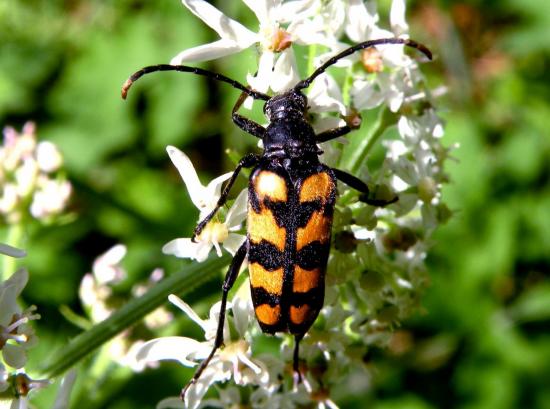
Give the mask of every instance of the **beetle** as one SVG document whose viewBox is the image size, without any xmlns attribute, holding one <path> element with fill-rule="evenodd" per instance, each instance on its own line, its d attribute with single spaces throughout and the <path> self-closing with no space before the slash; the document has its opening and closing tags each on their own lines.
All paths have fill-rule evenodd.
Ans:
<svg viewBox="0 0 550 409">
<path fill-rule="evenodd" d="M 360 50 L 387 44 L 400 44 L 417 49 L 430 59 L 432 55 L 427 47 L 410 39 L 386 38 L 359 43 L 331 57 L 309 76 L 284 93 L 272 96 L 254 90 L 221 74 L 195 67 L 163 64 L 145 67 L 133 74 L 122 87 L 122 97 L 126 98 L 129 88 L 143 75 L 159 71 L 175 71 L 192 73 L 225 82 L 242 91 L 232 111 L 232 120 L 242 130 L 262 140 L 264 149 L 261 155 L 249 154 L 241 159 L 225 187 L 214 209 L 195 227 L 193 241 L 225 203 L 232 187 L 242 168 L 252 168 L 248 188 L 247 238 L 237 251 L 229 267 L 222 285 L 222 295 L 218 325 L 214 345 L 208 357 L 203 361 L 181 393 L 182 400 L 188 388 L 196 382 L 216 352 L 223 344 L 223 332 L 228 294 L 236 280 L 241 264 L 248 258 L 251 293 L 257 321 L 264 333 L 288 332 L 294 336 L 293 368 L 296 382 L 302 380 L 299 368 L 299 344 L 319 314 L 324 302 L 324 280 L 330 247 L 332 222 L 337 193 L 336 184 L 338 180 L 360 192 L 359 200 L 370 205 L 382 207 L 398 201 L 398 196 L 388 201 L 370 198 L 368 185 L 351 174 L 325 165 L 318 158 L 322 152 L 317 144 L 331 140 L 349 133 L 355 127 L 347 125 L 316 134 L 307 119 L 308 101 L 302 90 L 310 86 L 314 79 L 339 60 Z M 264 112 L 270 123 L 265 127 L 239 114 L 238 111 L 247 97 L 265 101 Z"/>
</svg>

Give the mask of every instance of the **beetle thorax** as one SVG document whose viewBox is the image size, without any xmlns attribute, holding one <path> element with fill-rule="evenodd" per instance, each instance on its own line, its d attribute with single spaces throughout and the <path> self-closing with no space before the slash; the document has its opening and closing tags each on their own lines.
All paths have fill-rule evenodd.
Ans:
<svg viewBox="0 0 550 409">
<path fill-rule="evenodd" d="M 315 142 L 315 134 L 312 127 L 306 119 L 307 109 L 307 97 L 299 91 L 292 90 L 285 93 L 273 97 L 264 105 L 264 112 L 269 119 L 270 123 L 266 130 L 263 141 L 266 154 L 270 156 L 286 157 L 288 158 L 307 157 L 309 154 L 318 155 L 319 151 Z"/>
<path fill-rule="evenodd" d="M 305 114 L 306 114 L 308 101 L 306 96 L 299 91 L 293 89 L 285 93 L 277 95 L 267 101 L 264 107 L 264 113 L 272 123 L 278 119 L 291 118 L 304 118 Z"/>
</svg>

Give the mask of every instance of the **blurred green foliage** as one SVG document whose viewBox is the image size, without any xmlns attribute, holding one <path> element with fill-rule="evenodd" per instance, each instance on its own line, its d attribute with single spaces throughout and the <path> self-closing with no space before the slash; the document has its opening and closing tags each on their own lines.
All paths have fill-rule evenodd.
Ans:
<svg viewBox="0 0 550 409">
<path fill-rule="evenodd" d="M 438 232 L 428 261 L 432 283 L 424 298 L 424 311 L 398 329 L 388 350 L 373 350 L 366 358 L 373 371 L 371 390 L 341 393 L 337 400 L 342 407 L 401 408 L 550 408 L 550 182 L 550 77 L 550 4 L 536 0 L 474 1 L 443 0 L 408 4 L 413 37 L 428 44 L 436 53 L 436 62 L 425 66 L 431 85 L 449 84 L 449 91 L 439 105 L 447 122 L 446 145 L 461 144 L 453 154 L 457 161 L 448 168 L 452 183 L 444 189 L 444 198 L 456 216 Z M 172 238 L 190 235 L 197 214 L 163 148 L 169 143 L 180 147 L 198 164 L 204 181 L 232 167 L 224 150 L 229 147 L 242 154 L 256 143 L 232 127 L 229 113 L 237 91 L 189 75 L 167 74 L 151 76 L 134 87 L 127 102 L 120 100 L 119 89 L 129 74 L 142 66 L 167 62 L 180 50 L 212 40 L 216 37 L 175 0 L 153 2 L 130 0 L 95 2 L 82 1 L 3 0 L 0 5 L 0 124 L 21 127 L 28 119 L 37 122 L 39 138 L 54 141 L 64 154 L 68 175 L 75 188 L 71 206 L 72 217 L 55 226 L 29 225 L 23 246 L 30 254 L 22 263 L 32 272 L 24 302 L 37 305 L 42 316 L 36 327 L 42 340 L 30 358 L 36 367 L 80 330 L 60 315 L 60 304 L 81 313 L 77 285 L 96 257 L 118 241 L 127 245 L 130 252 L 124 262 L 130 278 L 119 286 L 122 295 L 159 265 L 172 273 L 183 263 L 162 255 L 161 246 Z M 163 397 L 174 394 L 191 373 L 174 364 L 139 375 L 108 365 L 99 365 L 97 359 L 84 362 L 74 400 L 75 407 L 150 408 Z M 204 65 L 243 81 L 247 70 L 255 71 L 255 55 L 251 52 Z M 189 300 L 203 313 L 218 293 L 219 281 L 200 287 Z M 250 12 L 238 2 L 226 2 L 221 6 L 232 16 L 253 24 Z M 54 389 L 36 395 L 35 405 L 49 408 Z M 189 322 L 178 324 L 191 334 L 196 330 Z M 172 335 L 183 329 L 170 328 Z M 387 11 L 388 1 L 379 3 Z"/>
</svg>

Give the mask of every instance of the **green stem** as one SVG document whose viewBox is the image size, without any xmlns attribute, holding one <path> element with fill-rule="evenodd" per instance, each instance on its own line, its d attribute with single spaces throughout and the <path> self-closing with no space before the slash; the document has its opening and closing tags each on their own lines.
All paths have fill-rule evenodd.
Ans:
<svg viewBox="0 0 550 409">
<path fill-rule="evenodd" d="M 130 301 L 104 321 L 96 325 L 91 329 L 80 334 L 61 350 L 54 354 L 51 360 L 42 368 L 42 372 L 48 377 L 54 377 L 61 374 L 78 363 L 82 359 L 119 333 L 141 319 L 147 314 L 166 302 L 167 296 L 172 293 L 182 296 L 188 294 L 195 288 L 211 279 L 220 269 L 228 264 L 230 256 L 226 254 L 221 257 L 214 256 L 202 263 L 197 263 L 186 266 L 184 270 L 171 275 L 159 283 L 142 296 Z"/>
<path fill-rule="evenodd" d="M 351 151 L 342 165 L 353 174 L 357 174 L 360 168 L 364 163 L 368 155 L 374 146 L 389 126 L 395 123 L 396 114 L 392 112 L 386 107 L 382 107 L 376 121 L 369 130 L 367 137 L 360 139 L 353 147 Z"/>
<path fill-rule="evenodd" d="M 307 70 L 307 76 L 311 75 L 314 71 L 315 69 L 314 60 L 316 56 L 317 52 L 317 46 L 315 45 L 310 45 L 308 49 L 308 58 L 307 63 L 308 61 Z"/>
</svg>

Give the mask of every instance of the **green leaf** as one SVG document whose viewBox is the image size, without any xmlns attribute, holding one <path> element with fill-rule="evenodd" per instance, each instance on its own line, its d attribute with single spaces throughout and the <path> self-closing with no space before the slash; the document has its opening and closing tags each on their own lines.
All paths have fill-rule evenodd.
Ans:
<svg viewBox="0 0 550 409">
<path fill-rule="evenodd" d="M 55 377 L 74 366 L 82 359 L 125 329 L 134 324 L 156 308 L 165 303 L 168 295 L 173 293 L 182 296 L 189 294 L 193 289 L 207 281 L 218 273 L 220 269 L 228 264 L 230 256 L 226 254 L 221 257 L 213 256 L 203 263 L 195 263 L 188 266 L 183 270 L 168 277 L 159 283 L 142 296 L 132 300 L 117 311 L 108 318 L 87 331 L 82 333 L 75 338 L 66 346 L 55 354 L 51 360 L 43 367 L 42 371 L 48 377 Z"/>
</svg>

